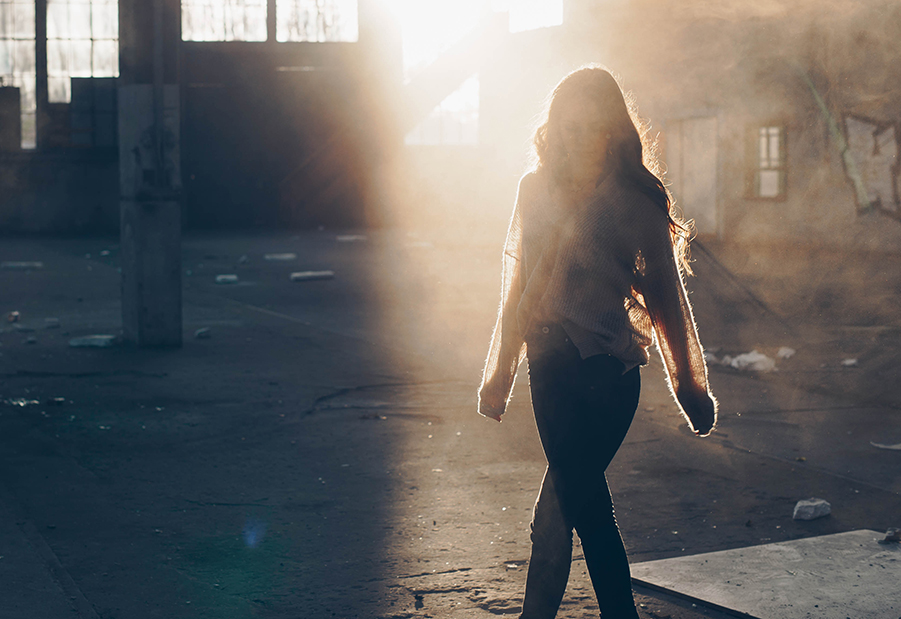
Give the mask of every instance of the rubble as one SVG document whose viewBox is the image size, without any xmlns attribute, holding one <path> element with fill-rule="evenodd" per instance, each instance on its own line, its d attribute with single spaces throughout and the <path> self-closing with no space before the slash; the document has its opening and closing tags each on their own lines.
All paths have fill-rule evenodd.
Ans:
<svg viewBox="0 0 901 619">
<path fill-rule="evenodd" d="M 69 340 L 69 346 L 76 348 L 107 348 L 114 347 L 118 340 L 117 336 L 111 335 L 91 335 L 87 336 L 77 337 Z"/>
<path fill-rule="evenodd" d="M 901 542 L 901 529 L 892 527 L 887 529 L 885 535 L 883 539 L 878 541 L 881 544 L 895 544 Z"/>
<path fill-rule="evenodd" d="M 845 358 L 841 363 L 842 366 L 847 367 L 857 367 L 859 363 L 857 358 Z"/>
<path fill-rule="evenodd" d="M 297 259 L 297 255 L 294 253 L 274 253 L 272 254 L 265 254 L 264 259 L 268 261 L 277 261 L 281 262 L 286 261 L 293 261 Z"/>
<path fill-rule="evenodd" d="M 881 449 L 890 450 L 901 451 L 901 443 L 895 444 L 889 444 L 877 443 L 870 440 L 870 444 L 874 447 Z"/>
<path fill-rule="evenodd" d="M 369 238 L 365 235 L 353 234 L 348 234 L 344 235 L 340 235 L 336 236 L 336 241 L 341 242 L 350 242 L 365 241 Z"/>
<path fill-rule="evenodd" d="M 777 359 L 784 360 L 789 359 L 796 354 L 796 350 L 789 347 L 781 347 L 776 354 Z"/>
<path fill-rule="evenodd" d="M 18 322 L 20 318 L 20 313 L 17 311 L 9 311 L 6 318 L 8 323 L 13 323 Z"/>
<path fill-rule="evenodd" d="M 4 261 L 0 263 L 0 269 L 9 270 L 36 270 L 44 268 L 43 262 L 37 261 Z"/>
<path fill-rule="evenodd" d="M 194 333 L 194 338 L 199 339 L 211 339 L 211 332 L 208 327 L 197 329 Z"/>
<path fill-rule="evenodd" d="M 732 357 L 728 355 L 724 356 L 721 363 L 739 370 L 745 370 L 761 372 L 770 372 L 776 370 L 775 361 L 763 354 L 755 350 L 751 350 L 753 351 Z"/>
<path fill-rule="evenodd" d="M 831 514 L 831 505 L 827 500 L 816 498 L 810 498 L 810 499 L 798 501 L 794 508 L 793 517 L 794 520 L 803 520 L 807 521 L 817 519 Z"/>
<path fill-rule="evenodd" d="M 233 284 L 238 283 L 239 279 L 238 275 L 234 274 L 221 274 L 216 276 L 215 283 L 220 284 Z"/>
<path fill-rule="evenodd" d="M 52 317 L 50 318 L 45 318 L 44 323 L 44 329 L 53 329 L 60 328 L 60 321 L 58 318 Z"/>
<path fill-rule="evenodd" d="M 310 281 L 315 280 L 333 279 L 335 275 L 334 271 L 326 270 L 322 271 L 304 271 L 291 273 L 290 278 L 292 282 Z"/>
</svg>

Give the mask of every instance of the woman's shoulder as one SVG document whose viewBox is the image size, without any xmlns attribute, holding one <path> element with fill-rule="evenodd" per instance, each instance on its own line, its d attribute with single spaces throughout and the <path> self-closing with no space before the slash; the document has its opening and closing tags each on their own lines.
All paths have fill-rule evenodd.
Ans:
<svg viewBox="0 0 901 619">
<path fill-rule="evenodd" d="M 545 175 L 541 169 L 531 169 L 524 174 L 520 179 L 518 187 L 518 194 L 521 199 L 528 199 L 536 196 L 546 190 L 547 186 Z"/>
</svg>

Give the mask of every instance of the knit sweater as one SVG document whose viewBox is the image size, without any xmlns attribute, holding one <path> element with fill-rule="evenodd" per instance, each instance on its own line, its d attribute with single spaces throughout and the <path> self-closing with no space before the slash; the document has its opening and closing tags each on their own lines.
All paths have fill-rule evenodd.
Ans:
<svg viewBox="0 0 901 619">
<path fill-rule="evenodd" d="M 675 400 L 695 431 L 706 435 L 715 423 L 716 402 L 709 390 L 706 365 L 685 287 L 674 255 L 666 213 L 645 194 L 611 173 L 598 185 L 592 195 L 581 205 L 566 204 L 542 172 L 530 172 L 521 179 L 504 249 L 501 302 L 480 389 L 480 413 L 499 420 L 509 398 L 518 367 L 526 353 L 525 338 L 536 324 L 555 321 L 563 326 L 583 358 L 606 352 L 623 362 L 626 371 L 649 360 L 648 347 L 656 342 Z"/>
</svg>

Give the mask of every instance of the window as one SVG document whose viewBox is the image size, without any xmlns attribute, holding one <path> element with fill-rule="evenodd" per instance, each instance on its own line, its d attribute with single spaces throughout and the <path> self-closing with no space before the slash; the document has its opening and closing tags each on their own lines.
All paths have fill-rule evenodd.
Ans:
<svg viewBox="0 0 901 619">
<path fill-rule="evenodd" d="M 29 149 L 36 147 L 36 83 L 35 60 L 35 8 L 33 0 L 0 0 L 0 83 L 6 86 L 12 86 L 20 88 L 21 116 L 22 120 L 21 147 Z"/>
<path fill-rule="evenodd" d="M 186 41 L 267 41 L 267 0 L 181 0 L 182 18 L 182 39 Z"/>
<path fill-rule="evenodd" d="M 358 38 L 358 11 L 357 0 L 277 0 L 277 41 L 282 42 L 306 41 L 313 42 L 356 42 Z"/>
<path fill-rule="evenodd" d="M 470 78 L 456 91 L 449 96 L 440 104 L 415 128 L 406 137 L 405 142 L 409 145 L 473 145 L 478 143 L 479 101 L 479 79 L 477 74 Z"/>
<path fill-rule="evenodd" d="M 783 127 L 775 126 L 766 126 L 757 128 L 756 143 L 753 149 L 756 153 L 753 174 L 751 181 L 752 193 L 754 197 L 765 198 L 781 198 L 785 196 L 786 186 L 785 155 L 785 132 Z"/>
<path fill-rule="evenodd" d="M 49 103 L 70 103 L 72 93 L 71 78 L 117 77 L 119 73 L 118 58 L 118 0 L 47 0 L 47 62 Z"/>
<path fill-rule="evenodd" d="M 509 32 L 514 33 L 561 25 L 563 21 L 563 0 L 492 0 L 492 8 L 496 11 L 509 11 Z"/>
</svg>

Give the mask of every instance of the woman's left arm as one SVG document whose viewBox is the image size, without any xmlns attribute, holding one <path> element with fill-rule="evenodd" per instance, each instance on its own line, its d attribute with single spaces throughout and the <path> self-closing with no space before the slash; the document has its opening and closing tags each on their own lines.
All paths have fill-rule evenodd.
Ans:
<svg viewBox="0 0 901 619">
<path fill-rule="evenodd" d="M 665 367 L 671 391 L 694 432 L 702 437 L 708 435 L 716 424 L 717 402 L 709 388 L 706 363 L 685 286 L 675 258 L 667 220 L 660 215 L 648 222 L 640 252 L 644 263 L 639 276 L 640 288 L 653 325 L 656 342 Z"/>
</svg>

